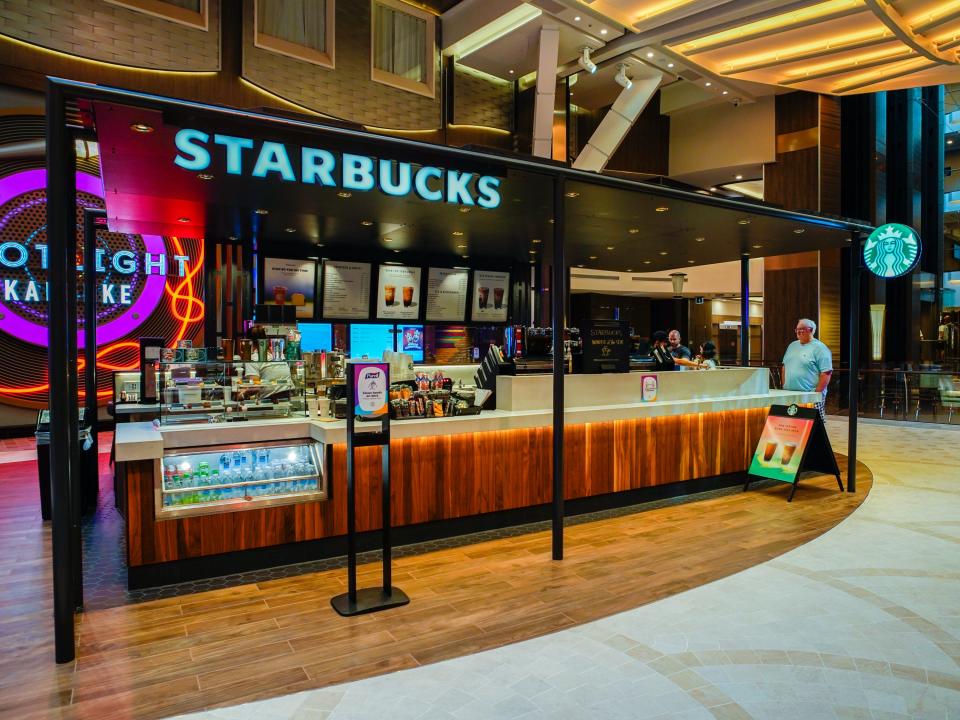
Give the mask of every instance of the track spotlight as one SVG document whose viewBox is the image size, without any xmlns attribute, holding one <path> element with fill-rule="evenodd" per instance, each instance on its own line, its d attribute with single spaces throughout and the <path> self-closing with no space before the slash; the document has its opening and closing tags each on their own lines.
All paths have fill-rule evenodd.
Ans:
<svg viewBox="0 0 960 720">
<path fill-rule="evenodd" d="M 632 82 L 626 74 L 627 64 L 625 63 L 618 64 L 618 69 L 614 79 L 620 85 L 625 89 L 630 89 L 632 86 Z"/>
<path fill-rule="evenodd" d="M 584 46 L 581 50 L 581 55 L 577 63 L 585 70 L 591 74 L 595 74 L 597 67 L 595 63 L 591 61 L 590 56 L 591 50 L 589 46 Z"/>
</svg>

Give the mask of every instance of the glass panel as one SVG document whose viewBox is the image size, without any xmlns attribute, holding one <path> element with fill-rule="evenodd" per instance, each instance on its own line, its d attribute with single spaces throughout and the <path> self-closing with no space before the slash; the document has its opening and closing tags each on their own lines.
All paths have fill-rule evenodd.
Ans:
<svg viewBox="0 0 960 720">
<path fill-rule="evenodd" d="M 322 52 L 326 52 L 325 34 L 326 0 L 257 0 L 258 32 Z"/>
<path fill-rule="evenodd" d="M 379 4 L 374 4 L 374 63 L 376 68 L 404 78 L 420 82 L 426 82 L 426 21 L 422 19 Z"/>
</svg>

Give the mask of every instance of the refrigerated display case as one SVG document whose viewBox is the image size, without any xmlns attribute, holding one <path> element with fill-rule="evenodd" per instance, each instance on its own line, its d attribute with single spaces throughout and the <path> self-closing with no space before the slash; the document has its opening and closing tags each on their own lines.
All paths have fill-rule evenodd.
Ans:
<svg viewBox="0 0 960 720">
<path fill-rule="evenodd" d="M 210 362 L 160 362 L 160 422 L 165 425 L 195 422 L 230 422 L 259 419 L 307 416 L 304 363 L 299 361 L 233 362 L 214 361 Z"/>
<path fill-rule="evenodd" d="M 202 515 L 328 499 L 327 474 L 325 470 L 325 445 L 309 439 L 244 445 L 228 445 L 166 450 L 155 471 L 155 499 L 157 519 Z"/>
</svg>

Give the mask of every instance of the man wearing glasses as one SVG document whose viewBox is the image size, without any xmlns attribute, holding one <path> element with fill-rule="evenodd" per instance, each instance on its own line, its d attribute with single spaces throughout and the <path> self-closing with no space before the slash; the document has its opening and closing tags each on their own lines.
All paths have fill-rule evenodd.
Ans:
<svg viewBox="0 0 960 720">
<path fill-rule="evenodd" d="M 788 390 L 821 393 L 822 399 L 816 406 L 825 422 L 824 404 L 828 386 L 833 371 L 831 351 L 825 344 L 815 338 L 816 323 L 808 318 L 799 319 L 795 330 L 798 339 L 788 346 L 783 359 L 783 389 Z"/>
</svg>

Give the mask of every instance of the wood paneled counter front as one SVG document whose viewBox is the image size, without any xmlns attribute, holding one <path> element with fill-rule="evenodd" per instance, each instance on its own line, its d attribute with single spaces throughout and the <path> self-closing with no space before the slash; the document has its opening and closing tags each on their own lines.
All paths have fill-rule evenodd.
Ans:
<svg viewBox="0 0 960 720">
<path fill-rule="evenodd" d="M 132 587 L 342 553 L 346 530 L 345 423 L 300 419 L 157 429 L 148 423 L 121 424 L 116 431 L 116 458 L 126 479 L 128 559 Z M 747 467 L 771 404 L 810 403 L 817 399 L 814 394 L 767 390 L 766 369 L 736 369 L 672 374 L 661 382 L 669 397 L 652 402 L 632 402 L 640 375 L 568 376 L 565 437 L 566 499 L 594 498 L 609 504 L 638 501 L 634 491 L 680 482 L 742 473 Z M 519 377 L 498 386 L 498 404 L 524 409 L 486 411 L 472 417 L 398 421 L 391 427 L 392 503 L 394 526 L 421 530 L 416 538 L 456 533 L 483 526 L 465 519 L 485 516 L 486 526 L 515 523 L 541 516 L 551 494 L 552 410 L 535 404 L 550 402 L 550 394 L 536 388 L 549 377 Z M 155 474 L 164 449 L 309 438 L 327 443 L 330 500 L 157 521 L 154 503 Z M 379 449 L 361 447 L 357 452 L 357 527 L 361 533 L 379 528 L 380 486 Z M 588 404 L 605 398 L 619 383 L 622 403 Z M 718 396 L 707 397 L 711 383 Z"/>
</svg>

